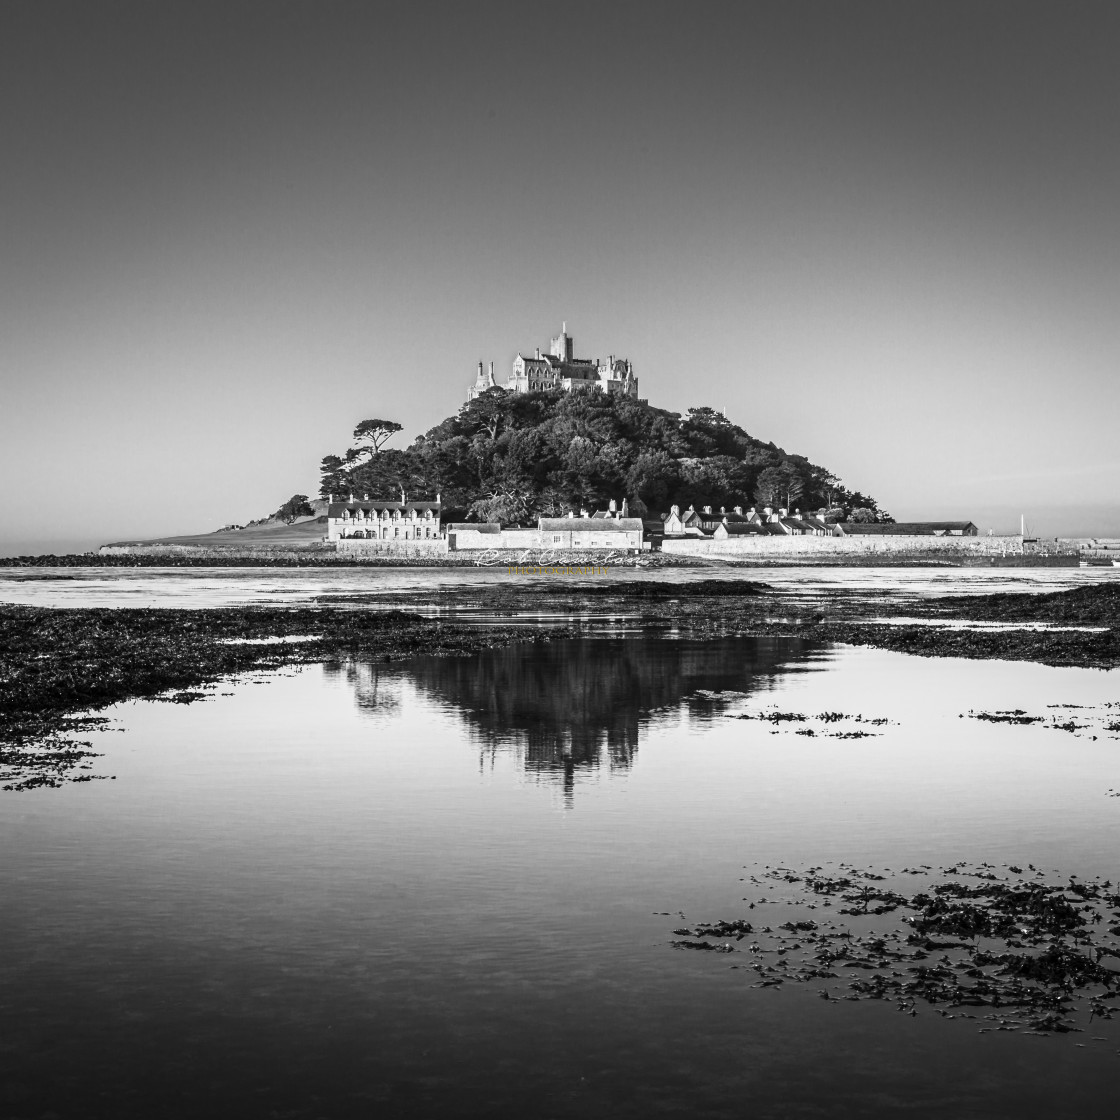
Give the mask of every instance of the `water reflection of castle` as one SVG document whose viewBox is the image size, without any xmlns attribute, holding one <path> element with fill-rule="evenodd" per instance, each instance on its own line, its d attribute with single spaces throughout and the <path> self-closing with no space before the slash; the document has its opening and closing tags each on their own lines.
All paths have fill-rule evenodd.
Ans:
<svg viewBox="0 0 1120 1120">
<path fill-rule="evenodd" d="M 814 646 L 797 639 L 724 638 L 709 641 L 587 638 L 544 643 L 526 643 L 465 656 L 420 658 L 405 666 L 387 669 L 372 663 L 351 663 L 344 667 L 360 706 L 383 708 L 394 703 L 401 675 L 409 677 L 417 689 L 458 714 L 468 725 L 485 756 L 515 749 L 528 773 L 559 782 L 570 799 L 578 774 L 606 769 L 623 771 L 632 765 L 642 729 L 659 713 L 675 715 L 683 706 L 694 719 L 715 716 L 742 696 L 717 694 L 743 694 L 769 687 L 776 677 L 810 661 Z"/>
</svg>

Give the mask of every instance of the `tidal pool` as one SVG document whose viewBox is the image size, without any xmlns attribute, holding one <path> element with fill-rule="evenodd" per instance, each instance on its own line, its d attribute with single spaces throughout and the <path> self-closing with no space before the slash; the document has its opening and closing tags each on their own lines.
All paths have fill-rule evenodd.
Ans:
<svg viewBox="0 0 1120 1120">
<path fill-rule="evenodd" d="M 785 639 L 683 640 L 595 636 L 394 665 L 354 662 L 238 678 L 195 705 L 127 703 L 105 711 L 114 722 L 94 739 L 102 781 L 2 795 L 0 809 L 0 1117 L 386 1117 L 1111 1116 L 1120 1060 L 1120 1017 L 1083 1033 L 1042 1038 L 990 1033 L 931 1012 L 902 1016 L 889 1001 L 823 1002 L 811 987 L 756 988 L 735 955 L 673 951 L 673 929 L 690 922 L 743 919 L 759 887 L 743 880 L 763 866 L 1009 863 L 1116 881 L 1120 865 L 1120 741 L 1119 673 L 1020 664 L 932 659 Z M 970 710 L 1076 714 L 1074 730 L 968 719 Z M 733 718 L 774 712 L 805 714 L 803 722 Z M 887 723 L 819 721 L 826 711 Z M 842 728 L 866 730 L 865 738 L 834 738 Z"/>
</svg>

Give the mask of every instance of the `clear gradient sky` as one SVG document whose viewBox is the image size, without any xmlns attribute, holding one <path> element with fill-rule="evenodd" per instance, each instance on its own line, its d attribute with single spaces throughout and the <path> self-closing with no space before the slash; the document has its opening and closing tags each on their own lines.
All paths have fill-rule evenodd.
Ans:
<svg viewBox="0 0 1120 1120">
<path fill-rule="evenodd" d="M 955 516 L 1010 530 L 1022 509 L 1042 533 L 1120 532 L 1120 5 L 1113 0 L 850 0 L 713 3 L 410 3 L 0 0 L 0 553 L 90 548 L 116 538 L 203 531 L 265 515 L 294 492 L 315 493 L 321 456 L 344 450 L 355 422 L 370 415 L 398 419 L 408 441 L 459 407 L 481 358 L 504 374 L 517 349 L 543 348 L 565 319 L 581 356 L 629 356 L 651 403 L 674 410 L 712 404 L 755 435 L 806 455 L 877 498 L 896 518 Z"/>
</svg>

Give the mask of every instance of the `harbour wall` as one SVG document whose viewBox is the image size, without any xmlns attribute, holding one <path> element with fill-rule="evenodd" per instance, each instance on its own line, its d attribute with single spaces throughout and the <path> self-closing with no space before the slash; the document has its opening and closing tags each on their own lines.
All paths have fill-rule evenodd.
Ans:
<svg viewBox="0 0 1120 1120">
<path fill-rule="evenodd" d="M 882 558 L 954 559 L 1019 556 L 1036 551 L 1019 536 L 941 536 L 901 535 L 833 537 L 805 535 L 744 537 L 725 540 L 703 539 L 673 539 L 663 541 L 662 550 L 665 554 L 714 558 L 788 561 L 794 559 L 808 561 L 833 559 Z M 1036 554 L 1045 554 L 1045 549 L 1039 549 Z"/>
</svg>

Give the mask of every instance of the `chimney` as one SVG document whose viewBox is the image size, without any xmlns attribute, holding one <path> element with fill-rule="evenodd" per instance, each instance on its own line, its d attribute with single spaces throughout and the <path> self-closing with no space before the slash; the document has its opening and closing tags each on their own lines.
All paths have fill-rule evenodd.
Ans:
<svg viewBox="0 0 1120 1120">
<path fill-rule="evenodd" d="M 541 352 L 539 347 L 537 347 L 535 352 L 536 360 L 540 360 L 541 356 Z"/>
<path fill-rule="evenodd" d="M 762 512 L 765 519 L 768 520 L 772 515 L 772 506 L 764 506 Z"/>
<path fill-rule="evenodd" d="M 609 512 L 613 513 L 617 512 L 617 504 L 616 500 L 612 498 L 609 502 L 608 509 Z"/>
<path fill-rule="evenodd" d="M 788 512 L 786 508 L 782 507 L 783 508 L 779 508 L 778 514 L 780 518 L 785 518 L 788 516 Z"/>
<path fill-rule="evenodd" d="M 795 508 L 792 514 L 792 518 L 797 520 L 801 520 L 801 516 L 799 508 Z"/>
<path fill-rule="evenodd" d="M 737 506 L 733 508 L 733 511 L 736 515 L 743 516 L 743 510 L 741 506 Z"/>
<path fill-rule="evenodd" d="M 620 516 L 623 518 L 629 518 L 629 512 L 628 499 L 624 498 L 622 503 Z"/>
<path fill-rule="evenodd" d="M 671 506 L 671 514 L 675 516 L 679 516 L 680 512 L 680 506 L 675 504 Z"/>
<path fill-rule="evenodd" d="M 349 494 L 348 502 L 352 503 L 356 500 L 353 493 L 352 490 Z"/>
<path fill-rule="evenodd" d="M 726 508 L 723 506 L 721 506 L 719 511 L 721 515 L 726 515 Z"/>
<path fill-rule="evenodd" d="M 575 517 L 575 515 L 574 511 L 569 510 L 567 517 L 571 519 Z"/>
<path fill-rule="evenodd" d="M 705 505 L 703 508 L 703 513 L 709 516 L 712 512 L 712 507 L 709 505 Z"/>
</svg>

